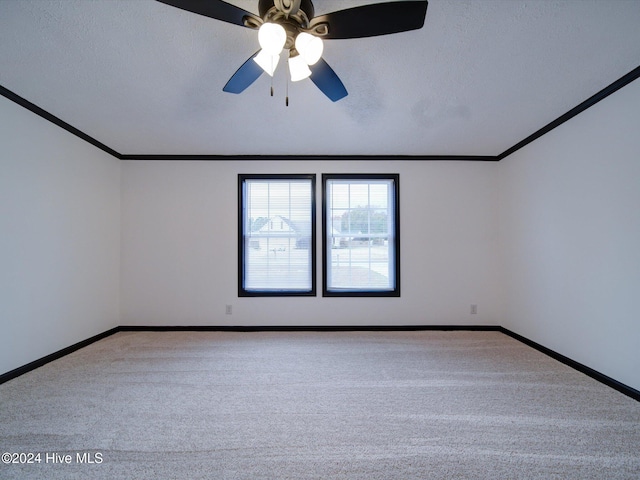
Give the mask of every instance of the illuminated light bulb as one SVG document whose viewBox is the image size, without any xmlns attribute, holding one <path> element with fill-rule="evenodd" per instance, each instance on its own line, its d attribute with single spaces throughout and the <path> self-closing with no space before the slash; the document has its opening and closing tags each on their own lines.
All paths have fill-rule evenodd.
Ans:
<svg viewBox="0 0 640 480">
<path fill-rule="evenodd" d="M 279 55 L 285 45 L 287 36 L 284 28 L 278 24 L 267 22 L 260 27 L 258 33 L 258 38 L 261 48 L 271 55 Z"/>
<path fill-rule="evenodd" d="M 253 59 L 268 75 L 273 76 L 275 70 L 278 64 L 280 57 L 279 55 L 273 55 L 269 54 L 266 50 L 262 49 Z"/>
<path fill-rule="evenodd" d="M 308 65 L 314 65 L 321 58 L 323 51 L 323 42 L 321 38 L 312 35 L 302 31 L 296 38 L 295 43 L 295 48 L 303 58 Z"/>
<path fill-rule="evenodd" d="M 300 55 L 296 55 L 298 56 L 290 57 L 288 61 L 291 78 L 291 81 L 294 82 L 302 80 L 308 78 L 312 73 L 303 57 Z"/>
</svg>

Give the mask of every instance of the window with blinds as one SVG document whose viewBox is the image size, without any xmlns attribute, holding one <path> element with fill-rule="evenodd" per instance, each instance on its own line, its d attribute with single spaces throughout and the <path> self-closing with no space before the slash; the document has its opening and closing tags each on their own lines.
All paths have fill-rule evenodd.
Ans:
<svg viewBox="0 0 640 480">
<path fill-rule="evenodd" d="M 399 174 L 323 174 L 323 296 L 400 296 L 399 269 L 400 265 L 399 232 Z"/>
<path fill-rule="evenodd" d="M 271 296 L 316 295 L 315 271 L 315 175 L 241 175 L 239 177 L 239 296 Z"/>
</svg>

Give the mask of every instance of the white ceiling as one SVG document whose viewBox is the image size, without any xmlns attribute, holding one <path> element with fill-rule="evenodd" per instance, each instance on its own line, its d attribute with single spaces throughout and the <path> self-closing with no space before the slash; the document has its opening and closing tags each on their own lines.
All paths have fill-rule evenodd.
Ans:
<svg viewBox="0 0 640 480">
<path fill-rule="evenodd" d="M 640 65 L 640 0 L 430 0 L 424 27 L 416 31 L 363 39 L 326 41 L 324 57 L 344 83 L 350 95 L 333 104 L 308 80 L 289 85 L 290 106 L 285 106 L 285 78 L 281 67 L 274 78 L 275 96 L 269 97 L 270 77 L 263 75 L 241 95 L 223 93 L 222 88 L 238 67 L 259 48 L 255 31 L 207 18 L 151 0 L 0 0 L 0 84 L 123 155 L 498 155 Z M 317 15 L 379 0 L 314 0 Z M 257 0 L 227 0 L 240 7 L 257 14 Z"/>
</svg>

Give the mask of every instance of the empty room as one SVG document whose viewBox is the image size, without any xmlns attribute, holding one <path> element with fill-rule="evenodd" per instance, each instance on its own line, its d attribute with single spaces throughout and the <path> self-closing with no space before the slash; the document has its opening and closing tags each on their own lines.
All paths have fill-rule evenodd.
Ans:
<svg viewBox="0 0 640 480">
<path fill-rule="evenodd" d="M 640 157 L 640 0 L 0 0 L 0 479 L 392 479 L 640 479 Z"/>
</svg>

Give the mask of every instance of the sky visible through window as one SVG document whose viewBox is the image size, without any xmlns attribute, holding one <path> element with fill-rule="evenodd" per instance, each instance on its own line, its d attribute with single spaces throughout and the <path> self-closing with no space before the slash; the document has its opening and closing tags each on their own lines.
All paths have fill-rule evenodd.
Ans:
<svg viewBox="0 0 640 480">
<path fill-rule="evenodd" d="M 247 213 L 249 218 L 269 218 L 279 215 L 294 220 L 305 220 L 309 218 L 308 212 L 311 207 L 311 189 L 308 181 L 288 181 L 276 182 L 268 180 L 253 180 L 248 184 L 247 201 Z M 374 183 L 370 181 L 359 183 L 352 180 L 345 182 L 333 181 L 331 185 L 332 209 L 345 209 L 361 207 L 381 208 L 386 209 L 389 205 L 389 191 L 388 182 Z"/>
<path fill-rule="evenodd" d="M 258 218 L 271 218 L 279 216 L 295 221 L 309 221 L 311 205 L 311 185 L 309 181 L 288 181 L 276 182 L 269 180 L 252 180 L 248 183 L 247 196 L 247 217 L 254 220 Z"/>
<path fill-rule="evenodd" d="M 334 179 L 330 184 L 331 188 L 331 207 L 334 209 L 345 209 L 361 207 L 382 208 L 386 209 L 389 204 L 388 199 L 388 193 L 389 187 L 387 181 L 376 183 L 369 181 L 359 183 L 353 180 L 341 182 Z"/>
</svg>

